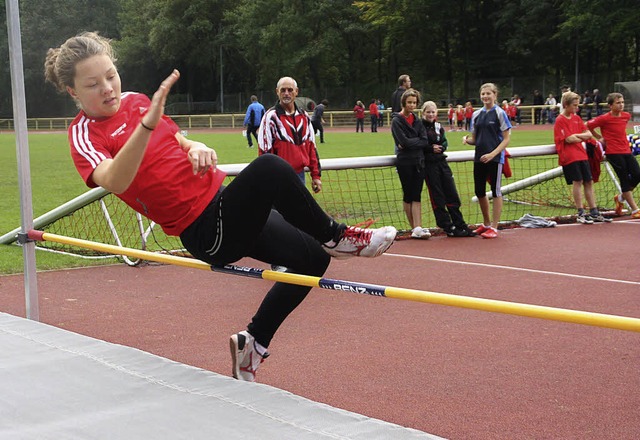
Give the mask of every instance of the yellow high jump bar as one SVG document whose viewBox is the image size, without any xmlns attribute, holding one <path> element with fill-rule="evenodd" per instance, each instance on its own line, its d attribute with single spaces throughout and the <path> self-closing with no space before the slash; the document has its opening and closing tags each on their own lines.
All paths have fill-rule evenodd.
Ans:
<svg viewBox="0 0 640 440">
<path fill-rule="evenodd" d="M 58 235 L 40 231 L 33 230 L 28 233 L 29 240 L 50 241 L 113 254 L 180 266 L 245 276 L 279 282 L 356 293 L 471 309 L 571 323 L 629 331 L 640 332 L 640 318 L 636 318 L 574 310 L 480 298 L 393 287 L 339 280 L 233 265 L 213 266 L 196 259 L 163 254 L 95 242 Z"/>
</svg>

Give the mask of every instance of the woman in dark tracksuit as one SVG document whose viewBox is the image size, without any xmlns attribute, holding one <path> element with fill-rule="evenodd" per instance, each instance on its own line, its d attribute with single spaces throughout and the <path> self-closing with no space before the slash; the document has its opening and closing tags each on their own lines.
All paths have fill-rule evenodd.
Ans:
<svg viewBox="0 0 640 440">
<path fill-rule="evenodd" d="M 425 150 L 425 180 L 429 193 L 432 207 L 437 225 L 444 230 L 448 237 L 472 237 L 476 235 L 467 225 L 460 210 L 461 203 L 455 183 L 452 171 L 447 162 L 445 153 L 448 143 L 445 134 L 445 129 L 437 120 L 437 107 L 433 101 L 428 101 L 423 104 L 421 122 L 424 126 L 429 143 Z"/>
<path fill-rule="evenodd" d="M 411 226 L 413 238 L 428 239 L 431 235 L 428 229 L 421 227 L 421 197 L 424 181 L 424 173 L 425 165 L 424 150 L 428 145 L 428 141 L 424 127 L 413 112 L 417 107 L 420 97 L 420 93 L 413 89 L 409 89 L 401 96 L 401 112 L 395 114 L 392 123 L 392 134 L 396 145 L 397 153 L 396 166 L 403 192 L 403 207 L 408 220 Z"/>
</svg>

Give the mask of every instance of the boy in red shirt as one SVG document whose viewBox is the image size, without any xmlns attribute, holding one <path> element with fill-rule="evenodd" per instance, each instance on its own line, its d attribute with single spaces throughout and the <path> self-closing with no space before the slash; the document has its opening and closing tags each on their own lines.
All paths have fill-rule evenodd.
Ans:
<svg viewBox="0 0 640 440">
<path fill-rule="evenodd" d="M 465 130 L 469 131 L 470 129 L 471 120 L 474 112 L 474 109 L 470 101 L 465 104 Z"/>
<path fill-rule="evenodd" d="M 578 213 L 576 221 L 583 224 L 592 224 L 596 222 L 609 222 L 613 220 L 601 216 L 597 208 L 593 186 L 593 181 L 588 161 L 588 156 L 582 143 L 593 137 L 591 132 L 585 128 L 581 118 L 576 115 L 580 96 L 573 92 L 567 92 L 562 95 L 563 110 L 556 120 L 554 127 L 554 140 L 559 158 L 559 163 L 562 167 L 567 184 L 573 185 L 572 193 Z M 584 187 L 584 195 L 590 207 L 590 214 L 585 214 L 582 201 L 581 187 Z"/>
<path fill-rule="evenodd" d="M 456 112 L 457 129 L 458 131 L 462 131 L 464 123 L 465 115 L 465 111 L 462 105 L 457 105 L 455 114 Z"/>
<path fill-rule="evenodd" d="M 370 116 L 371 122 L 371 132 L 377 132 L 378 121 L 379 117 L 379 112 L 377 104 L 375 99 L 373 99 L 370 104 L 369 109 Z"/>
<path fill-rule="evenodd" d="M 640 167 L 630 150 L 626 132 L 626 126 L 631 117 L 629 113 L 624 111 L 624 96 L 619 93 L 610 93 L 607 97 L 607 102 L 610 108 L 610 112 L 590 120 L 586 124 L 597 139 L 603 139 L 603 144 L 606 144 L 606 157 L 618 176 L 622 193 L 614 197 L 616 215 L 621 215 L 623 208 L 623 200 L 627 202 L 631 210 L 631 218 L 640 219 L 640 211 L 633 197 L 632 191 L 640 182 Z M 599 127 L 601 134 L 594 130 Z"/>
<path fill-rule="evenodd" d="M 356 132 L 361 131 L 359 132 L 364 132 L 364 127 L 365 109 L 364 105 L 359 99 L 353 109 L 356 119 Z"/>
<path fill-rule="evenodd" d="M 455 123 L 455 110 L 453 106 L 453 104 L 449 103 L 448 108 L 447 114 L 449 125 L 449 131 L 454 131 Z"/>
</svg>

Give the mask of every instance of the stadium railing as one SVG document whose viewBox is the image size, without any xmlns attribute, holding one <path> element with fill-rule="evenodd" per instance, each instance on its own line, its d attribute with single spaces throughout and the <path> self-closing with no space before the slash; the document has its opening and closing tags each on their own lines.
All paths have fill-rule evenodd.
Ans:
<svg viewBox="0 0 640 440">
<path fill-rule="evenodd" d="M 182 129 L 188 130 L 195 129 L 235 129 L 242 130 L 245 113 L 224 113 L 222 114 L 178 115 L 169 115 Z M 35 131 L 66 131 L 74 118 L 28 118 L 27 123 L 28 130 Z M 353 112 L 349 110 L 326 110 L 324 119 L 329 127 L 350 127 L 355 125 L 355 120 Z M 521 106 L 521 124 L 530 125 L 534 123 L 535 110 L 544 108 L 547 106 Z M 12 119 L 0 119 L 0 131 L 14 131 L 14 124 Z M 388 109 L 383 112 L 385 125 L 390 127 L 391 113 Z M 446 115 L 446 109 L 439 109 L 440 115 Z"/>
<path fill-rule="evenodd" d="M 373 220 L 376 225 L 393 225 L 401 231 L 407 231 L 409 227 L 402 206 L 402 192 L 394 165 L 395 156 L 330 159 L 322 159 L 323 179 L 323 190 L 315 196 L 321 206 L 336 220 L 353 225 Z M 179 239 L 165 235 L 161 229 L 129 208 L 115 196 L 100 188 L 96 188 L 35 219 L 34 228 L 57 234 L 94 241 L 153 251 L 180 253 L 182 249 Z M 513 176 L 503 179 L 504 202 L 501 227 L 510 227 L 526 213 L 561 222 L 571 221 L 575 212 L 570 186 L 565 183 L 561 168 L 557 167 L 557 156 L 553 145 L 509 148 L 509 164 Z M 473 193 L 473 151 L 450 152 L 447 159 L 452 169 L 462 204 L 461 210 L 467 222 L 473 226 L 483 221 Z M 595 187 L 599 207 L 605 212 L 613 209 L 613 196 L 619 192 L 618 183 L 607 162 L 603 162 L 599 181 Z M 106 257 L 87 250 L 49 242 L 38 244 L 47 250 L 92 258 Z M 423 226 L 430 228 L 434 234 L 439 233 L 425 187 L 422 206 Z M 220 165 L 228 175 L 226 184 L 243 169 L 246 164 Z M 9 244 L 15 242 L 19 227 L 0 237 L 0 244 Z M 130 265 L 139 262 L 124 260 Z"/>
</svg>

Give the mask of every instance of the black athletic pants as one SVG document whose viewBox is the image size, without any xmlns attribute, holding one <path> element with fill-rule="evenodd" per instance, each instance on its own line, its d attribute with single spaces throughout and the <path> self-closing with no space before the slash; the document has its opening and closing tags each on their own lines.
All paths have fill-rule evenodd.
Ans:
<svg viewBox="0 0 640 440">
<path fill-rule="evenodd" d="M 640 182 L 640 167 L 635 157 L 630 154 L 608 154 L 607 159 L 614 170 L 619 179 L 620 186 L 622 192 L 632 191 Z"/>
<path fill-rule="evenodd" d="M 288 163 L 274 154 L 261 155 L 245 168 L 227 187 L 220 191 L 201 215 L 180 236 L 185 247 L 193 256 L 210 264 L 228 264 L 247 256 L 268 263 L 287 267 L 297 273 L 314 276 L 322 276 L 329 265 L 330 257 L 319 244 L 333 240 L 338 226 L 319 206 Z M 268 347 L 274 334 L 285 319 L 302 301 L 310 291 L 310 287 L 281 283 L 275 283 L 268 292 L 248 327 L 249 331 L 262 346 Z"/>
<path fill-rule="evenodd" d="M 467 227 L 460 209 L 461 203 L 457 190 L 451 169 L 445 160 L 433 162 L 427 162 L 425 169 L 425 181 L 429 192 L 431 204 L 433 210 L 437 225 L 445 231 L 450 231 L 452 226 L 462 229 Z"/>
<path fill-rule="evenodd" d="M 319 132 L 320 142 L 320 143 L 324 143 L 324 130 L 322 122 L 317 120 L 313 120 L 315 121 L 312 121 L 312 126 L 315 132 Z"/>
<path fill-rule="evenodd" d="M 396 160 L 396 168 L 403 192 L 403 202 L 409 204 L 415 202 L 421 202 L 422 191 L 425 178 L 423 163 L 413 163 Z"/>
<path fill-rule="evenodd" d="M 252 146 L 253 145 L 252 140 L 252 135 L 256 140 L 256 144 L 258 141 L 258 137 L 257 133 L 259 128 L 259 125 L 255 126 L 257 125 L 248 124 L 247 127 L 247 134 L 246 134 L 248 142 L 248 146 Z"/>
</svg>

